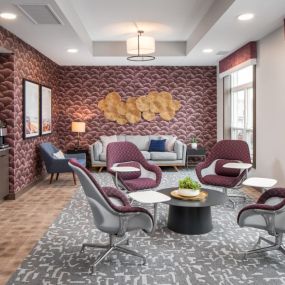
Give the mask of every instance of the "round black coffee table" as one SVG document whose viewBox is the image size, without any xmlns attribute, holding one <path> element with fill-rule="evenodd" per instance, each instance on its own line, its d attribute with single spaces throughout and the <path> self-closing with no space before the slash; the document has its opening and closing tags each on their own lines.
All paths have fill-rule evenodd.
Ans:
<svg viewBox="0 0 285 285">
<path fill-rule="evenodd" d="M 213 190 L 201 189 L 209 194 L 203 201 L 190 201 L 180 200 L 175 198 L 170 195 L 170 192 L 178 188 L 166 188 L 158 191 L 172 198 L 170 201 L 162 202 L 169 205 L 168 221 L 167 225 L 169 229 L 178 233 L 191 235 L 200 234 L 204 234 L 209 232 L 213 229 L 212 223 L 211 206 L 219 205 L 224 203 L 227 198 L 225 194 L 221 192 Z"/>
</svg>

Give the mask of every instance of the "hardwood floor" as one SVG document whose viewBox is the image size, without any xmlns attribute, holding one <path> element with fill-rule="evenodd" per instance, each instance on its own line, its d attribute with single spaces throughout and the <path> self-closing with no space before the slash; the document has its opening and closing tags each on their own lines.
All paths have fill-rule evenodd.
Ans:
<svg viewBox="0 0 285 285">
<path fill-rule="evenodd" d="M 24 194 L 14 201 L 5 201 L 0 204 L 0 214 L 1 215 L 0 226 L 0 285 L 5 284 L 13 273 L 53 222 L 57 216 L 71 199 L 78 186 L 74 185 L 72 175 L 68 174 L 60 175 L 59 181 L 54 181 L 50 186 L 48 177 L 43 181 L 34 186 L 31 190 Z M 250 196 L 255 199 L 259 198 L 260 193 L 252 189 L 243 190 Z"/>
<path fill-rule="evenodd" d="M 36 185 L 30 190 L 14 201 L 5 201 L 0 204 L 0 284 L 5 284 L 11 275 L 17 268 L 53 222 L 57 216 L 72 197 L 78 186 L 74 185 L 72 175 L 70 174 L 61 174 L 59 180 L 50 185 L 48 178 Z"/>
</svg>

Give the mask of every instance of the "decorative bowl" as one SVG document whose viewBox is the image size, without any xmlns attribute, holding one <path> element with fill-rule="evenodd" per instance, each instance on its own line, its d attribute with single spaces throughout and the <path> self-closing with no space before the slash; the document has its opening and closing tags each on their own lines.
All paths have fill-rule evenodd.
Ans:
<svg viewBox="0 0 285 285">
<path fill-rule="evenodd" d="M 200 189 L 178 189 L 178 194 L 185 197 L 192 197 L 196 196 L 200 194 Z"/>
</svg>

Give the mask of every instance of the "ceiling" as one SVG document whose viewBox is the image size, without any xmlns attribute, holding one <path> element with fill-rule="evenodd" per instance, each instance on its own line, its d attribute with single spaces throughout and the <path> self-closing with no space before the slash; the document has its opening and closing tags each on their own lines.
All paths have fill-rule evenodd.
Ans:
<svg viewBox="0 0 285 285">
<path fill-rule="evenodd" d="M 126 45 L 126 39 L 135 36 L 138 29 L 144 30 L 146 35 L 153 36 L 156 41 L 156 60 L 149 62 L 144 62 L 143 65 L 172 65 L 177 66 L 186 65 L 214 65 L 228 53 L 236 49 L 251 40 L 259 40 L 267 34 L 282 26 L 285 15 L 285 0 L 175 0 L 119 0 L 0 0 L 0 12 L 12 12 L 17 14 L 17 19 L 13 21 L 0 19 L 1 25 L 60 65 L 142 65 L 142 63 L 134 63 L 127 60 Z M 57 18 L 53 23 L 45 24 L 48 19 L 43 13 L 42 6 L 36 6 L 36 15 L 43 24 L 35 24 L 17 5 L 19 4 L 47 4 L 53 14 Z M 236 17 L 245 12 L 255 13 L 254 19 L 247 22 L 239 22 Z M 65 51 L 69 48 L 77 48 L 79 52 L 71 55 Z M 214 52 L 207 54 L 201 52 L 206 48 L 212 48 Z M 0 52 L 4 50 L 0 45 Z M 222 52 L 222 56 L 216 54 Z"/>
</svg>

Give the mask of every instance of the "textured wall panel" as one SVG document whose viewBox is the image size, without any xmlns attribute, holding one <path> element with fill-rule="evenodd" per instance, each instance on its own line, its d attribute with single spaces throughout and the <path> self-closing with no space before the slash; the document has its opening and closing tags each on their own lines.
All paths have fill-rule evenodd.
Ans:
<svg viewBox="0 0 285 285">
<path fill-rule="evenodd" d="M 0 101 L 7 100 L 14 105 L 9 107 L 9 121 L 13 118 L 14 122 L 9 124 L 14 124 L 13 133 L 9 142 L 12 148 L 11 166 L 14 170 L 10 172 L 10 181 L 12 181 L 10 188 L 10 192 L 16 192 L 35 180 L 42 172 L 42 164 L 39 156 L 38 147 L 39 143 L 43 141 L 49 141 L 57 143 L 56 131 L 51 135 L 31 139 L 23 140 L 23 126 L 22 122 L 23 112 L 23 107 L 22 82 L 23 78 L 31 80 L 51 87 L 53 92 L 53 128 L 56 129 L 57 115 L 57 105 L 56 100 L 58 80 L 58 66 L 33 48 L 4 29 L 0 26 L 0 45 L 14 52 L 14 86 L 13 95 L 10 89 L 8 96 Z M 7 67 L 0 69 L 3 77 L 3 72 L 7 72 Z"/>
<path fill-rule="evenodd" d="M 8 134 L 5 138 L 5 143 L 7 143 L 13 148 L 9 152 L 9 188 L 13 190 L 14 180 L 14 141 L 15 143 L 14 136 L 14 114 L 15 116 L 14 107 L 14 56 L 11 54 L 0 54 L 0 120 L 6 121 L 7 125 Z"/>
<path fill-rule="evenodd" d="M 186 141 L 192 136 L 197 136 L 199 142 L 208 148 L 212 147 L 216 140 L 216 67 L 60 67 L 9 32 L 0 27 L 0 46 L 10 50 L 14 53 L 9 60 L 1 58 L 0 69 L 0 78 L 5 82 L 3 86 L 0 101 L 0 117 L 7 120 L 9 127 L 9 136 L 8 140 L 13 149 L 11 150 L 10 178 L 11 185 L 10 192 L 17 192 L 37 178 L 43 170 L 38 150 L 39 142 L 50 141 L 65 149 L 74 147 L 76 143 L 76 134 L 70 132 L 72 120 L 84 120 L 87 124 L 87 131 L 82 137 L 82 146 L 87 147 L 101 135 L 122 134 L 170 134 L 177 135 L 181 140 Z M 121 126 L 116 123 L 107 121 L 97 106 L 98 101 L 103 98 L 111 91 L 118 91 L 124 99 L 128 97 L 144 95 L 151 91 L 167 91 L 172 93 L 173 97 L 182 103 L 182 107 L 176 114 L 175 118 L 171 122 L 164 121 L 158 118 L 151 122 L 143 121 L 138 124 Z M 53 92 L 52 110 L 53 114 L 53 135 L 24 140 L 22 138 L 22 120 L 23 112 L 22 81 L 23 77 L 51 87 Z M 14 90 L 10 89 L 14 83 Z"/>
<path fill-rule="evenodd" d="M 81 135 L 81 144 L 86 148 L 97 140 L 100 135 L 125 134 L 172 134 L 187 142 L 191 136 L 196 136 L 199 142 L 209 148 L 216 142 L 216 67 L 210 67 L 62 67 L 60 71 L 59 106 L 58 128 L 60 144 L 63 148 L 72 148 L 75 144 L 76 134 L 71 133 L 70 129 L 72 120 L 84 120 L 87 124 L 87 132 Z M 134 125 L 129 124 L 121 126 L 114 122 L 107 121 L 97 106 L 99 100 L 104 98 L 111 91 L 118 91 L 124 101 L 128 97 L 145 95 L 151 91 L 169 91 L 173 97 L 181 102 L 182 107 L 176 114 L 174 119 L 169 122 L 159 119 L 150 122 L 144 121 Z"/>
</svg>

